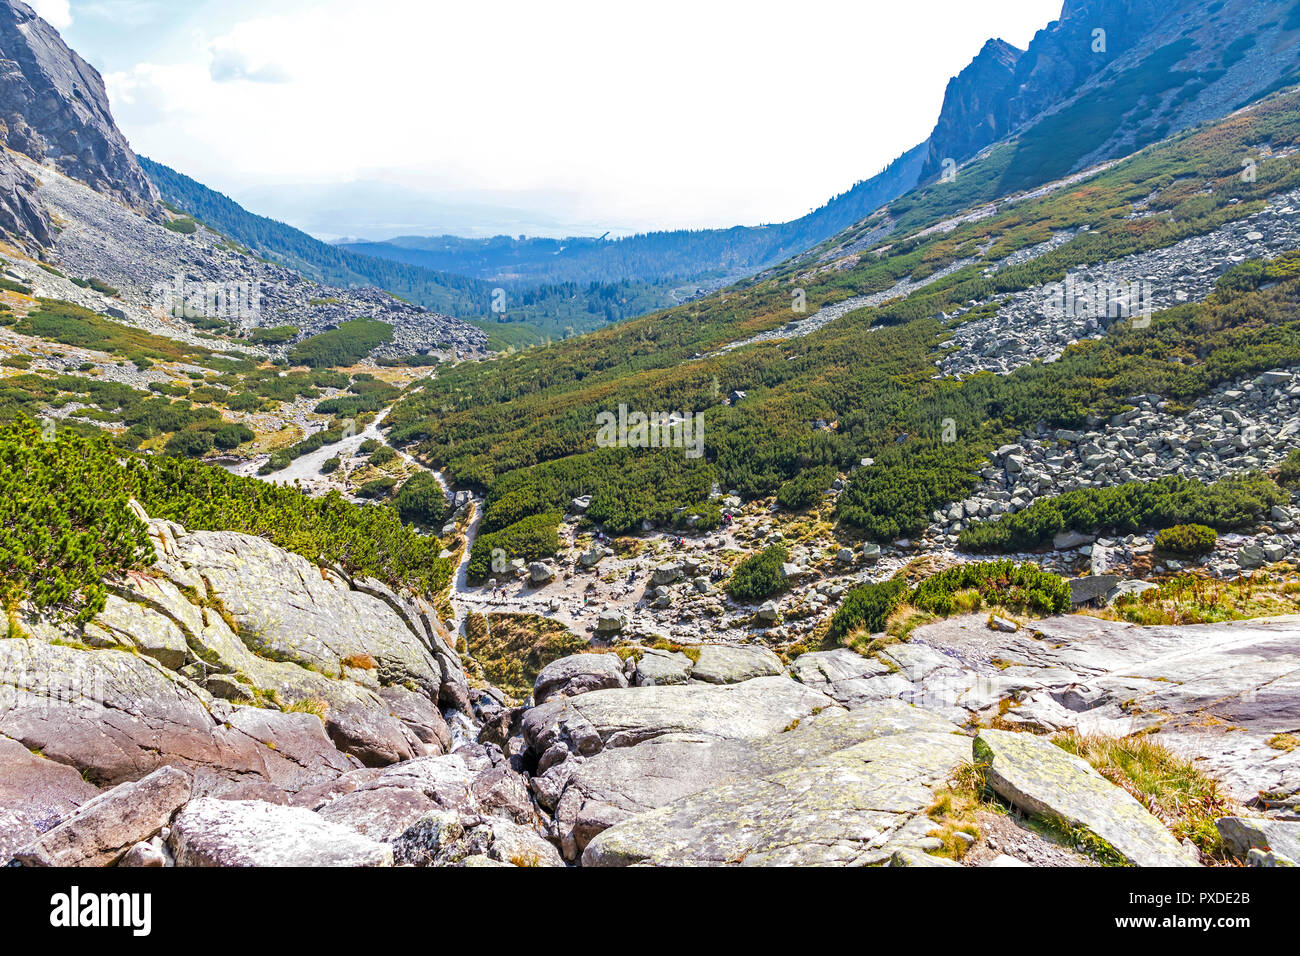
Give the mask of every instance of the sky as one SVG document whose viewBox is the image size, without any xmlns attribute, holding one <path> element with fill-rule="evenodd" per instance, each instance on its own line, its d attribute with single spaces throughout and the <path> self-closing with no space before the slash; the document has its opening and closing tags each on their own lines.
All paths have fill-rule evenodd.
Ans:
<svg viewBox="0 0 1300 956">
<path fill-rule="evenodd" d="M 653 3 L 601 0 L 456 0 L 29 0 L 105 78 L 115 117 L 135 149 L 265 213 L 327 238 L 425 233 L 562 235 L 757 224 L 794 219 L 876 172 L 930 134 L 948 81 L 995 35 L 1021 47 L 1060 12 L 1061 0 L 797 0 L 657 0 Z"/>
</svg>

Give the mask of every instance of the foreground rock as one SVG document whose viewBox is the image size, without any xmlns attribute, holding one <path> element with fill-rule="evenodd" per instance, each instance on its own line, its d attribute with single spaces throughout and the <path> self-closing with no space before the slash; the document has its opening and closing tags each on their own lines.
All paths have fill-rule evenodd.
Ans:
<svg viewBox="0 0 1300 956">
<path fill-rule="evenodd" d="M 715 684 L 734 684 L 760 677 L 775 676 L 784 674 L 784 668 L 779 658 L 768 648 L 730 645 L 704 645 L 699 648 L 699 656 L 691 672 L 692 679 Z"/>
<path fill-rule="evenodd" d="M 1253 850 L 1277 854 L 1296 864 L 1300 864 L 1300 821 L 1287 821 L 1258 818 L 1228 817 L 1217 820 L 1217 827 L 1228 849 L 1240 859 L 1247 859 Z"/>
<path fill-rule="evenodd" d="M 70 818 L 15 854 L 14 859 L 25 866 L 56 867 L 100 867 L 115 864 L 133 847 L 159 833 L 191 796 L 191 780 L 187 774 L 174 768 L 163 767 L 138 782 L 123 784 L 89 801 Z"/>
<path fill-rule="evenodd" d="M 1109 782 L 1081 759 L 1069 754 L 1044 738 L 1027 734 L 985 729 L 975 741 L 975 757 L 987 766 L 987 783 L 1000 797 L 1031 814 L 1085 829 L 1105 842 L 1130 863 L 1141 866 L 1190 866 L 1195 864 L 1168 830 L 1127 792 Z"/>
<path fill-rule="evenodd" d="M 692 734 L 669 734 L 629 747 L 607 749 L 590 758 L 558 765 L 545 782 L 559 790 L 551 795 L 564 856 L 575 860 L 597 834 L 628 819 L 723 783 L 759 773 L 773 773 L 799 765 L 877 737 L 916 732 L 949 733 L 955 729 L 940 718 L 896 701 L 883 701 L 852 712 L 835 709 L 799 723 L 794 729 L 751 740 L 727 740 Z"/>
<path fill-rule="evenodd" d="M 0 686 L 5 690 L 5 706 L 0 708 L 0 733 L 53 760 L 76 768 L 95 784 L 110 786 L 140 778 L 166 764 L 182 768 L 194 775 L 196 792 L 221 792 L 256 780 L 288 793 L 337 776 L 358 765 L 336 749 L 316 716 L 231 706 L 146 657 L 115 650 L 86 651 L 36 640 L 0 640 Z"/>
<path fill-rule="evenodd" d="M 1269 745 L 1270 739 L 1300 726 L 1300 616 L 1200 625 L 1147 627 L 1077 615 L 1039 620 L 1011 634 L 988 629 L 985 615 L 967 615 L 916 628 L 909 644 L 889 648 L 890 655 L 901 656 L 897 672 L 839 682 L 809 683 L 850 705 L 862 695 L 896 696 L 961 723 L 975 719 L 987 724 L 995 715 L 1008 727 L 1046 733 L 1067 729 L 1121 736 L 1141 731 L 1174 750 L 1198 760 L 1243 804 L 1260 800 L 1270 808 L 1300 807 L 1300 750 L 1287 751 Z M 796 675 L 804 672 L 805 655 L 791 665 Z"/>
<path fill-rule="evenodd" d="M 773 733 L 815 712 L 836 706 L 834 700 L 784 677 L 766 677 L 726 686 L 693 685 L 644 687 L 598 691 L 573 698 L 554 700 L 527 711 L 522 722 L 523 736 L 530 749 L 539 756 L 556 743 L 576 753 L 591 755 L 606 747 L 625 747 L 669 733 L 696 733 L 704 736 L 735 739 L 751 738 Z"/>
<path fill-rule="evenodd" d="M 582 855 L 583 866 L 659 865 L 862 865 L 883 863 L 904 846 L 914 848 L 934 826 L 924 813 L 938 787 L 969 757 L 969 742 L 952 727 L 950 732 L 916 731 L 878 737 L 782 770 L 754 773 L 736 781 L 706 789 L 606 829 L 589 843 Z"/>
<path fill-rule="evenodd" d="M 84 780 L 75 769 L 34 754 L 16 741 L 0 736 L 0 866 L 8 861 L 17 850 L 64 821 L 79 807 L 96 796 L 100 790 Z"/>
<path fill-rule="evenodd" d="M 178 866 L 228 867 L 343 866 L 391 866 L 394 860 L 391 846 L 366 838 L 351 828 L 335 824 L 308 810 L 254 801 L 230 801 L 205 798 L 193 801 L 174 819 L 168 843 Z"/>
</svg>

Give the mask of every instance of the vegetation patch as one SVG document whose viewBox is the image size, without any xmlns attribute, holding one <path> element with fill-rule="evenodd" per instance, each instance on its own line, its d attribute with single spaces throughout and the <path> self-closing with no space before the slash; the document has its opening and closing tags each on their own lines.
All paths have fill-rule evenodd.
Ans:
<svg viewBox="0 0 1300 956">
<path fill-rule="evenodd" d="M 522 702 L 531 696 L 536 677 L 546 665 L 558 659 L 587 650 L 588 642 L 555 621 L 534 615 L 495 614 L 487 616 L 470 614 L 466 628 L 466 641 L 469 654 L 484 680 L 500 689 L 516 701 Z"/>
<path fill-rule="evenodd" d="M 1149 736 L 1111 737 L 1098 734 L 1086 735 L 1069 730 L 1054 737 L 1053 742 L 1066 751 L 1082 758 L 1108 780 L 1126 790 L 1155 816 L 1163 821 L 1179 840 L 1190 839 L 1206 857 L 1226 863 L 1230 856 L 1223 844 L 1215 822 L 1220 817 L 1232 815 L 1236 809 L 1217 781 L 1197 768 L 1193 762 L 1152 741 Z"/>
</svg>

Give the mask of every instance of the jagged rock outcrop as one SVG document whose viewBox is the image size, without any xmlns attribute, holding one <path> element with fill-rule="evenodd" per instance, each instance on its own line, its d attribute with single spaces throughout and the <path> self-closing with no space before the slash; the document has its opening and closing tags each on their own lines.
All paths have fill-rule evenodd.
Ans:
<svg viewBox="0 0 1300 956">
<path fill-rule="evenodd" d="M 105 610 L 83 627 L 35 617 L 23 621 L 24 638 L 0 640 L 0 739 L 9 738 L 4 755 L 24 776 L 41 770 L 53 789 L 48 810 L 36 814 L 0 803 L 29 837 L 50 828 L 91 795 L 50 773 L 56 764 L 76 769 L 91 785 L 111 786 L 138 779 L 166 765 L 192 774 L 195 794 L 240 795 L 275 801 L 337 779 L 362 765 L 382 766 L 449 751 L 453 738 L 438 701 L 469 710 L 467 684 L 457 656 L 446 646 L 431 610 L 372 581 L 353 582 L 252 536 L 188 531 L 169 521 L 152 520 L 133 502 L 149 530 L 158 563 L 151 569 L 112 583 Z M 18 746 L 44 755 L 42 762 L 10 752 Z"/>
<path fill-rule="evenodd" d="M 160 218 L 159 197 L 112 117 L 103 81 L 99 73 L 66 45 L 56 30 L 19 0 L 0 0 L 0 131 L 7 146 L 42 163 L 51 163 L 63 173 L 123 202 L 144 214 Z"/>
<path fill-rule="evenodd" d="M 45 246 L 52 242 L 49 216 L 36 195 L 37 183 L 29 174 L 18 166 L 4 150 L 0 148 L 0 234 L 18 247 Z"/>
<path fill-rule="evenodd" d="M 1080 758 L 1071 755 L 1044 738 L 1029 734 L 985 729 L 974 742 L 974 756 L 986 766 L 988 785 L 1009 803 L 1033 815 L 1063 822 L 1066 826 L 1083 828 L 1106 844 L 1131 864 L 1142 866 L 1191 866 L 1195 863 L 1166 827 L 1124 790 L 1112 784 Z"/>
<path fill-rule="evenodd" d="M 971 63 L 948 83 L 941 112 L 931 138 L 925 174 L 941 173 L 944 160 L 959 161 L 976 153 L 980 148 L 1005 136 L 1010 130 L 1010 99 L 1016 83 L 1016 66 L 1024 52 L 1001 39 L 990 39 Z"/>
</svg>

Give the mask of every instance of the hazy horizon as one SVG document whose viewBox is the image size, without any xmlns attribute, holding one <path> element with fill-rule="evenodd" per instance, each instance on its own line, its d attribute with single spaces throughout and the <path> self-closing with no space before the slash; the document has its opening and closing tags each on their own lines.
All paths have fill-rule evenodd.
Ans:
<svg viewBox="0 0 1300 956">
<path fill-rule="evenodd" d="M 847 12 L 826 1 L 700 5 L 671 0 L 651 8 L 619 8 L 578 0 L 545 9 L 513 0 L 490 8 L 380 0 L 361 10 L 337 0 L 238 0 L 174 5 L 155 0 L 36 0 L 33 4 L 104 75 L 115 116 L 135 149 L 249 206 L 326 239 L 449 234 L 562 236 L 752 225 L 793 220 L 870 176 L 930 134 L 947 82 L 995 35 L 1022 47 L 1060 12 L 1060 0 L 1012 0 L 991 10 L 955 0 L 919 0 L 902 8 L 863 7 Z"/>
</svg>

